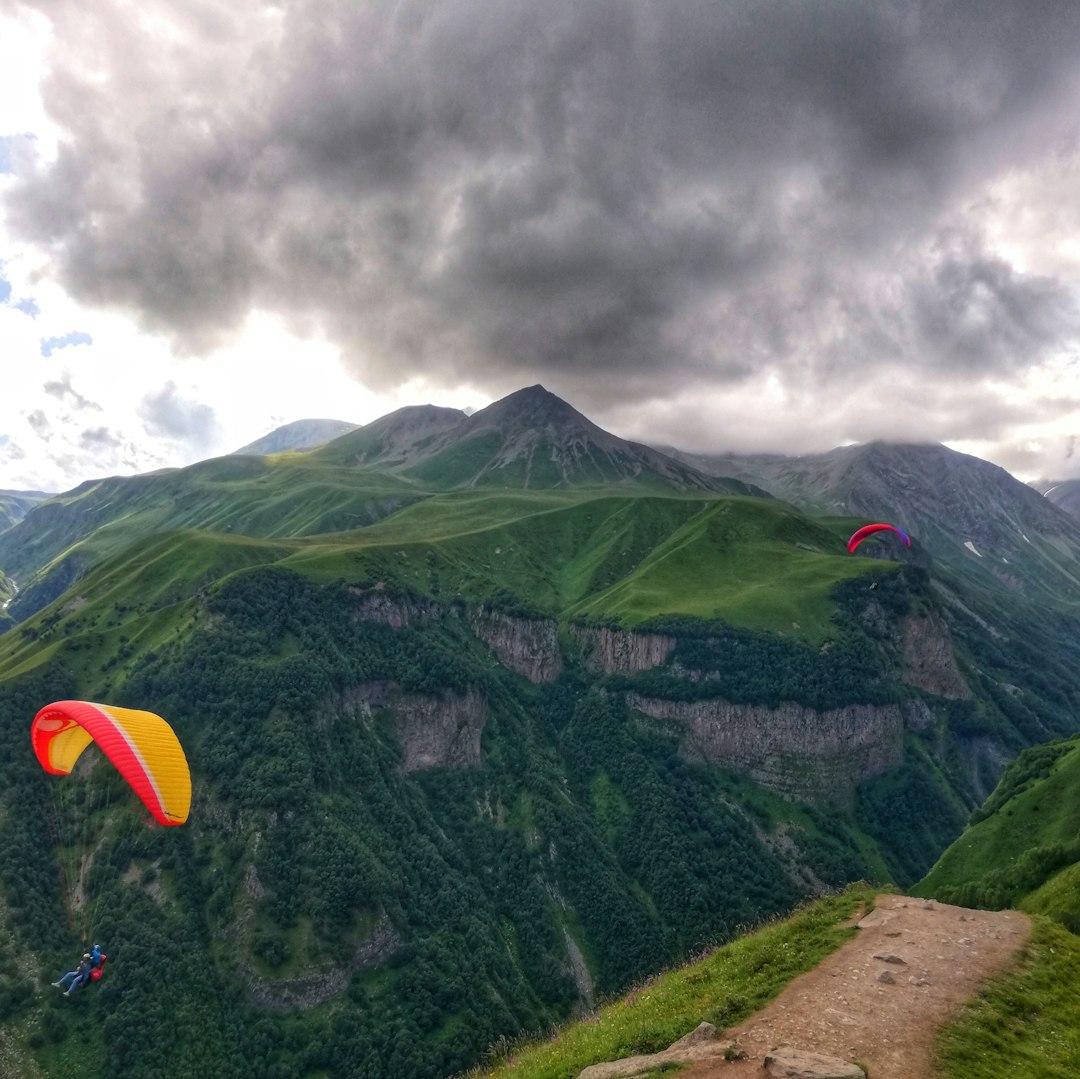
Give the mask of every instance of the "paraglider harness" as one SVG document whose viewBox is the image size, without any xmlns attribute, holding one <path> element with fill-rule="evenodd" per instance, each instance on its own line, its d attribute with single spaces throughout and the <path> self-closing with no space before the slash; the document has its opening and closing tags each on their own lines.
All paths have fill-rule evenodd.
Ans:
<svg viewBox="0 0 1080 1079">
<path fill-rule="evenodd" d="M 90 982 L 99 982 L 102 978 L 107 956 L 102 951 L 97 965 L 92 967 L 89 976 Z"/>
</svg>

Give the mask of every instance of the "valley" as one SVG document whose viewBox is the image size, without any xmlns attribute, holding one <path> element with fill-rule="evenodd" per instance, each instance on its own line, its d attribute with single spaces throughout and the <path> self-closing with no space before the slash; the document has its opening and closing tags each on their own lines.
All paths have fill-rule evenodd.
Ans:
<svg viewBox="0 0 1080 1079">
<path fill-rule="evenodd" d="M 191 818 L 182 829 L 148 829 L 105 760 L 59 782 L 18 751 L 0 762 L 1 916 L 12 949 L 35 960 L 0 977 L 0 1018 L 12 1049 L 48 1075 L 69 1071 L 90 1044 L 101 1075 L 208 1074 L 440 1076 L 468 1070 L 492 1047 L 563 1023 L 664 969 L 851 881 L 914 888 L 1025 749 L 1075 734 L 1080 662 L 1080 524 L 1001 470 L 945 449 L 876 445 L 769 490 L 783 472 L 744 468 L 732 479 L 609 435 L 538 386 L 468 416 L 453 410 L 405 409 L 313 449 L 221 458 L 178 470 L 93 482 L 39 503 L 0 535 L 0 570 L 14 580 L 0 637 L 0 731 L 19 747 L 36 709 L 52 700 L 85 698 L 167 715 L 186 750 L 194 779 Z M 110 983 L 61 1018 L 35 976 L 79 945 L 64 904 L 81 930 L 110 941 Z M 867 519 L 900 520 L 913 536 L 910 551 L 877 537 L 848 555 L 846 537 Z M 200 1036 L 199 1060 L 180 1064 L 163 1049 L 160 1023 L 178 1040 Z M 56 782 L 65 783 L 79 828 L 56 827 Z M 970 510 L 957 505 L 955 489 L 970 489 Z"/>
</svg>

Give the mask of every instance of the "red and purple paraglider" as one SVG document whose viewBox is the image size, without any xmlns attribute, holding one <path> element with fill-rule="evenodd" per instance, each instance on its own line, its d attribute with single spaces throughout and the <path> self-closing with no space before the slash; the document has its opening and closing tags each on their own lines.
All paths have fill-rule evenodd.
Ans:
<svg viewBox="0 0 1080 1079">
<path fill-rule="evenodd" d="M 852 534 L 847 543 L 848 553 L 853 553 L 862 541 L 871 535 L 883 531 L 891 531 L 898 534 L 906 546 L 911 547 L 911 542 L 909 536 L 894 525 L 885 523 L 872 523 L 861 527 Z"/>
</svg>

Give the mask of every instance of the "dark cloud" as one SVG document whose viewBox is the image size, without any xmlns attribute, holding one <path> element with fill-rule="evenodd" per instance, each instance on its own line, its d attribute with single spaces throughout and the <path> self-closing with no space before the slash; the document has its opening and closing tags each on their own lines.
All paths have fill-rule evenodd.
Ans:
<svg viewBox="0 0 1080 1079">
<path fill-rule="evenodd" d="M 184 397 L 174 382 L 170 381 L 158 391 L 146 395 L 137 411 L 148 433 L 153 436 L 167 438 L 195 447 L 208 447 L 216 443 L 221 434 L 214 410 L 206 404 Z"/>
<path fill-rule="evenodd" d="M 66 132 L 56 163 L 16 180 L 6 205 L 13 230 L 56 251 L 68 287 L 81 299 L 127 307 L 189 351 L 205 350 L 228 337 L 255 306 L 329 332 L 365 381 L 382 388 L 421 374 L 436 385 L 467 381 L 496 394 L 536 379 L 555 384 L 583 408 L 664 395 L 672 385 L 738 386 L 764 371 L 774 371 L 794 393 L 844 391 L 896 363 L 925 377 L 1001 378 L 1039 361 L 1080 331 L 1077 312 L 1061 281 L 1024 274 L 990 248 L 969 194 L 991 179 L 1060 148 L 1076 133 L 1080 6 L 1072 0 L 743 2 L 451 0 L 384 4 L 309 0 L 277 8 L 251 3 L 144 4 L 142 20 L 118 2 L 96 4 L 93 19 L 73 0 L 39 0 L 56 27 L 57 60 L 44 90 L 47 105 Z M 213 418 L 166 395 L 149 406 L 148 426 L 188 431 Z M 172 24 L 171 33 L 149 38 L 153 14 Z"/>
</svg>

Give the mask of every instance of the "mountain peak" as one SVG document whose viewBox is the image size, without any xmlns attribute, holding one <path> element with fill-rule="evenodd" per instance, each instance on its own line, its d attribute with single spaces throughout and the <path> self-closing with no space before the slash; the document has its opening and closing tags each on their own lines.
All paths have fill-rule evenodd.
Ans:
<svg viewBox="0 0 1080 1079">
<path fill-rule="evenodd" d="M 278 427 L 256 440 L 232 452 L 229 456 L 244 455 L 267 455 L 291 450 L 295 451 L 312 449 L 357 429 L 359 425 L 345 421 L 330 419 L 301 419 Z"/>
<path fill-rule="evenodd" d="M 555 427 L 567 430 L 575 429 L 595 434 L 602 433 L 599 428 L 568 403 L 538 384 L 511 393 L 474 414 L 470 419 L 470 425 L 473 430 L 514 427 L 540 428 Z"/>
</svg>

